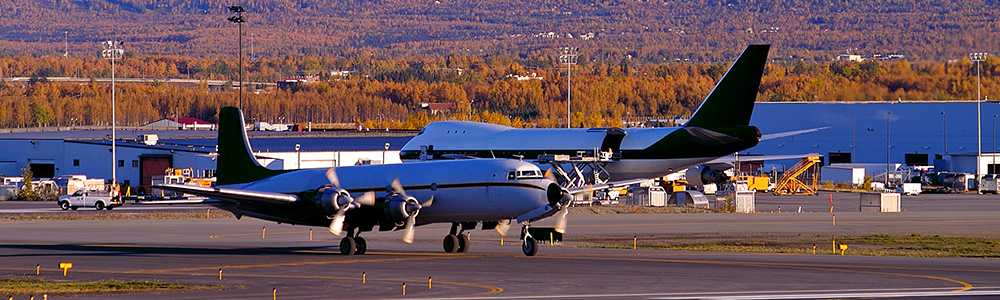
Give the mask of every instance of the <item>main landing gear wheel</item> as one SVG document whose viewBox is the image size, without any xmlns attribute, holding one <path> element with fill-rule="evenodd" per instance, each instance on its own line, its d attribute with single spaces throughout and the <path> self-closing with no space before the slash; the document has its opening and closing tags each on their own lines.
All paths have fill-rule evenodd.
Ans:
<svg viewBox="0 0 1000 300">
<path fill-rule="evenodd" d="M 533 256 L 537 253 L 538 249 L 538 245 L 536 240 L 532 237 L 528 236 L 522 242 L 522 252 L 527 256 Z"/>
<path fill-rule="evenodd" d="M 443 243 L 443 248 L 446 253 L 453 253 L 459 250 L 461 246 L 459 245 L 460 241 L 459 237 L 453 234 L 449 234 L 444 238 Z"/>
<path fill-rule="evenodd" d="M 339 245 L 339 249 L 342 255 L 353 255 L 357 249 L 357 245 L 355 239 L 349 236 L 342 239 Z"/>
<path fill-rule="evenodd" d="M 356 244 L 356 248 L 354 254 L 361 255 L 362 255 L 366 254 L 367 248 L 367 244 L 365 239 L 359 236 L 354 238 Z"/>
<path fill-rule="evenodd" d="M 470 243 L 468 234 L 458 234 L 457 237 L 458 243 L 458 247 L 457 252 L 460 253 L 466 253 L 469 249 Z"/>
</svg>

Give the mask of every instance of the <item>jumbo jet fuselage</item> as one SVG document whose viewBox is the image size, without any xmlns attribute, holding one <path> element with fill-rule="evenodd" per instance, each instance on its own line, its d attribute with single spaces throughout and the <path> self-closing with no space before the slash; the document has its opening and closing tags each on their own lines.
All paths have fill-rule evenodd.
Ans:
<svg viewBox="0 0 1000 300">
<path fill-rule="evenodd" d="M 526 160 L 535 160 L 541 155 L 568 155 L 572 157 L 597 157 L 602 152 L 611 154 L 611 163 L 605 167 L 612 179 L 617 180 L 657 177 L 693 166 L 755 146 L 760 138 L 760 131 L 754 126 L 736 126 L 709 129 L 697 127 L 557 129 L 520 129 L 499 125 L 475 122 L 445 121 L 430 124 L 403 147 L 400 153 L 401 159 L 409 161 L 419 160 L 422 155 L 437 159 L 458 156 L 489 158 L 522 158 Z"/>
<path fill-rule="evenodd" d="M 522 158 L 526 160 L 537 160 L 539 155 L 565 154 L 574 157 L 600 157 L 602 151 L 612 162 L 605 167 L 613 181 L 658 177 L 700 164 L 756 146 L 761 137 L 760 130 L 749 124 L 770 45 L 751 45 L 746 48 L 683 127 L 658 128 L 518 129 L 505 126 L 474 122 L 445 121 L 429 124 L 403 147 L 400 153 L 402 161 L 412 161 L 427 158 L 469 157 L 488 158 Z"/>
</svg>

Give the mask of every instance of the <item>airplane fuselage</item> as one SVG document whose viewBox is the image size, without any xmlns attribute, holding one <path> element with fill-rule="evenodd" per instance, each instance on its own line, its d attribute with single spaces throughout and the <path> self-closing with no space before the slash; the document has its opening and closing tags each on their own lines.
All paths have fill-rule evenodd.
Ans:
<svg viewBox="0 0 1000 300">
<path fill-rule="evenodd" d="M 433 197 L 434 205 L 421 209 L 416 223 L 494 221 L 514 218 L 548 203 L 546 192 L 552 182 L 542 177 L 538 167 L 529 163 L 505 159 L 481 159 L 477 160 L 458 160 L 420 163 L 342 167 L 336 168 L 342 187 L 356 197 L 366 192 L 373 191 L 378 199 L 383 199 L 389 194 L 387 188 L 394 179 L 398 179 L 408 195 L 415 197 L 419 201 L 424 201 Z M 308 169 L 292 171 L 245 184 L 237 184 L 219 187 L 244 190 L 292 194 L 300 194 L 304 191 L 312 190 L 330 184 L 325 175 L 328 169 Z M 309 222 L 296 222 L 289 216 L 276 216 L 285 222 L 324 226 L 330 222 L 319 218 L 316 225 Z M 519 171 L 533 173 L 537 176 L 510 176 Z M 261 215 L 252 215 L 261 218 L 268 218 Z M 259 213 L 268 213 L 264 208 Z"/>
<path fill-rule="evenodd" d="M 563 154 L 573 157 L 594 157 L 601 152 L 610 153 L 612 162 L 605 167 L 613 180 L 658 177 L 715 159 L 756 145 L 760 137 L 759 131 L 754 126 L 737 126 L 709 129 L 694 127 L 560 129 L 520 129 L 485 123 L 453 121 L 431 123 L 401 149 L 400 156 L 403 161 L 419 161 L 422 155 L 437 159 L 458 156 L 486 158 L 522 158 L 526 160 L 535 160 L 541 155 Z"/>
</svg>

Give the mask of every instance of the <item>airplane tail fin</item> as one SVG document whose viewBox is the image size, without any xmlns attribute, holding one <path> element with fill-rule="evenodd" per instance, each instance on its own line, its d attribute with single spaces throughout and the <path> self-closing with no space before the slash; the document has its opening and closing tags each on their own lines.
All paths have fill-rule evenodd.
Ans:
<svg viewBox="0 0 1000 300">
<path fill-rule="evenodd" d="M 258 163 L 252 152 L 243 123 L 243 113 L 236 107 L 225 107 L 220 110 L 219 120 L 217 170 L 216 174 L 217 180 L 216 185 L 225 185 L 251 182 L 282 173 L 282 171 L 267 169 Z"/>
<path fill-rule="evenodd" d="M 738 58 L 684 126 L 689 127 L 716 128 L 721 127 L 744 126 L 749 125 L 770 45 L 749 45 Z"/>
</svg>

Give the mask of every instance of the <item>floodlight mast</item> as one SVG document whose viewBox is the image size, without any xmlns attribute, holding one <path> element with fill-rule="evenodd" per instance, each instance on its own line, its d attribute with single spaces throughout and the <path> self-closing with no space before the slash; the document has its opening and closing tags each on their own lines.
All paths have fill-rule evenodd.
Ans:
<svg viewBox="0 0 1000 300">
<path fill-rule="evenodd" d="M 239 107 L 242 112 L 244 108 L 243 105 L 243 74 L 242 51 L 242 24 L 246 22 L 246 19 L 242 15 L 245 11 L 244 7 L 240 6 L 231 6 L 227 8 L 232 12 L 238 14 L 235 16 L 229 17 L 228 21 L 238 24 L 238 50 L 239 72 Z"/>
<path fill-rule="evenodd" d="M 111 134 L 112 170 L 112 186 L 117 185 L 117 171 L 116 140 L 116 113 L 115 104 L 116 100 L 115 73 L 115 61 L 123 58 L 123 50 L 122 48 L 123 42 L 119 41 L 112 41 L 108 41 L 102 42 L 102 57 L 111 61 L 112 67 L 112 85 L 111 89 L 112 93 L 112 99 L 111 103 L 112 111 L 112 119 L 111 123 L 112 127 Z"/>
<path fill-rule="evenodd" d="M 982 194 L 981 184 L 982 180 L 981 164 L 982 148 L 981 111 L 981 79 L 980 81 L 981 73 L 981 62 L 985 60 L 989 53 L 981 52 L 977 52 L 975 53 L 969 53 L 970 61 L 976 62 L 977 66 L 977 145 L 976 172 L 977 194 Z"/>
<path fill-rule="evenodd" d="M 565 64 L 567 67 L 567 128 L 571 128 L 571 108 L 570 104 L 571 100 L 571 72 L 572 74 L 571 66 L 577 63 L 578 59 L 578 48 L 574 47 L 561 47 L 561 53 L 559 57 L 561 64 Z"/>
</svg>

